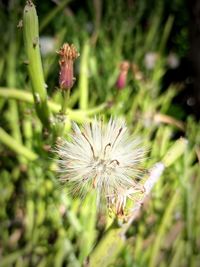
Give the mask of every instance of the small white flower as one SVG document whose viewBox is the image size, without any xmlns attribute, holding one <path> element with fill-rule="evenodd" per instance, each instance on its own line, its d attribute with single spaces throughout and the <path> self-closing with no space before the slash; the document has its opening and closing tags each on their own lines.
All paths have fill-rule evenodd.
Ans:
<svg viewBox="0 0 200 267">
<path fill-rule="evenodd" d="M 44 57 L 45 56 L 51 53 L 55 50 L 55 45 L 56 43 L 54 38 L 50 36 L 41 36 L 40 39 L 40 47 L 41 53 Z"/>
<path fill-rule="evenodd" d="M 58 160 L 60 179 L 67 182 L 73 194 L 79 194 L 83 195 L 92 188 L 95 188 L 97 192 L 97 200 L 98 202 L 103 199 L 107 201 L 109 208 L 113 205 L 119 205 L 119 199 L 123 192 L 127 192 L 126 196 L 130 198 L 133 193 L 138 192 L 139 187 L 135 179 L 141 178 L 141 171 L 138 167 L 138 164 L 144 159 L 145 149 L 141 147 L 139 140 L 130 136 L 124 120 L 114 119 L 109 120 L 108 124 L 104 124 L 102 120 L 95 118 L 92 123 L 88 123 L 83 126 L 82 131 L 75 123 L 73 126 L 73 133 L 70 141 L 63 140 L 57 147 L 56 151 L 60 159 Z M 124 209 L 125 199 L 118 209 L 116 206 L 115 210 L 119 210 L 122 214 Z"/>
<path fill-rule="evenodd" d="M 167 62 L 168 66 L 172 69 L 176 69 L 180 64 L 180 60 L 176 54 L 174 53 L 170 53 L 167 58 Z"/>
</svg>

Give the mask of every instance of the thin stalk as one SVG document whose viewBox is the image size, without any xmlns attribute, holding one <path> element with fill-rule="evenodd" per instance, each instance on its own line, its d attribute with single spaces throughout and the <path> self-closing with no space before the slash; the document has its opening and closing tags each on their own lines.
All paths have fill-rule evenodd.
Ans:
<svg viewBox="0 0 200 267">
<path fill-rule="evenodd" d="M 59 113 L 59 114 L 56 115 L 55 125 L 54 132 L 54 136 L 55 138 L 60 137 L 62 137 L 67 129 L 70 129 L 71 124 L 67 113 L 68 102 L 70 95 L 70 89 L 66 90 L 62 90 L 61 92 L 62 96 L 62 100 L 61 109 Z"/>
<path fill-rule="evenodd" d="M 16 84 L 16 66 L 17 52 L 16 33 L 15 35 L 16 30 L 14 27 L 16 21 L 15 16 L 13 10 L 11 10 L 11 18 L 12 24 L 10 28 L 10 39 L 11 37 L 9 44 L 7 58 L 7 65 L 6 80 L 8 87 L 14 87 Z M 14 100 L 9 100 L 9 108 L 8 115 L 9 113 L 8 120 L 12 135 L 17 141 L 22 142 L 21 131 L 20 132 L 19 121 L 19 115 L 17 102 Z"/>
<path fill-rule="evenodd" d="M 15 25 L 17 20 L 16 15 L 14 11 L 14 5 L 10 11 L 10 13 L 11 25 L 9 31 L 10 38 L 8 48 L 7 61 L 6 68 L 7 66 L 6 78 L 7 86 L 11 88 L 15 86 L 16 86 L 17 80 L 17 72 L 16 74 L 17 66 L 17 56 L 19 45 L 19 41 L 17 37 L 16 32 Z M 11 130 L 11 134 L 14 139 L 21 144 L 22 144 L 22 136 L 20 126 L 19 112 L 17 100 L 9 99 L 8 103 L 9 107 L 8 111 L 6 113 L 6 117 L 9 123 L 9 129 Z M 18 158 L 19 162 L 23 164 L 26 163 L 26 159 L 18 155 Z"/>
<path fill-rule="evenodd" d="M 94 15 L 94 23 L 95 29 L 92 35 L 91 40 L 91 42 L 94 46 L 96 43 L 98 38 L 101 21 L 102 13 L 102 1 L 100 0 L 95 0 L 93 1 Z"/>
<path fill-rule="evenodd" d="M 31 1 L 27 1 L 27 3 L 24 9 L 23 20 L 23 27 L 24 41 L 25 49 L 28 60 L 28 68 L 31 81 L 35 105 L 37 114 L 42 123 L 46 128 L 50 128 L 49 118 L 50 114 L 49 113 L 49 109 L 47 103 L 47 94 L 42 65 L 41 57 L 40 53 L 39 44 L 39 36 L 38 23 L 38 19 L 35 7 Z"/>
<path fill-rule="evenodd" d="M 26 115 L 22 121 L 22 130 L 24 138 L 24 144 L 27 148 L 31 149 L 32 148 L 33 132 L 32 126 L 32 122 L 28 117 L 27 119 Z M 25 103 L 21 103 L 20 105 L 22 108 L 22 109 L 24 113 L 26 109 L 26 105 Z"/>
<path fill-rule="evenodd" d="M 85 110 L 88 108 L 88 71 L 88 67 L 89 49 L 89 45 L 87 41 L 84 45 L 83 50 L 81 54 L 80 72 L 79 84 L 80 96 L 80 100 L 79 105 L 80 103 L 80 109 Z"/>
<path fill-rule="evenodd" d="M 165 25 L 163 33 L 160 44 L 159 48 L 159 52 L 162 54 L 166 46 L 167 41 L 169 37 L 169 35 L 171 31 L 173 25 L 174 19 L 174 17 L 173 16 L 169 16 L 169 17 Z"/>
<path fill-rule="evenodd" d="M 30 161 L 37 159 L 38 156 L 32 151 L 24 146 L 18 142 L 12 137 L 1 128 L 0 129 L 0 142 L 1 142 L 12 150 L 16 153 L 23 156 L 29 160 L 32 160 Z"/>
<path fill-rule="evenodd" d="M 62 100 L 61 111 L 59 111 L 63 114 L 66 114 L 67 106 L 68 108 L 68 103 L 70 95 L 70 90 L 66 90 L 62 91 Z"/>
</svg>

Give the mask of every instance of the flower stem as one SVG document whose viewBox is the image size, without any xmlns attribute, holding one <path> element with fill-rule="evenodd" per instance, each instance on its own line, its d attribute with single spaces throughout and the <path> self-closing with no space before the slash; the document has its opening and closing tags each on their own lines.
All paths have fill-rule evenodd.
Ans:
<svg viewBox="0 0 200 267">
<path fill-rule="evenodd" d="M 63 114 L 65 114 L 68 106 L 68 103 L 70 95 L 70 90 L 62 90 L 62 100 L 61 111 L 59 111 Z"/>
<path fill-rule="evenodd" d="M 88 107 L 88 66 L 89 48 L 89 44 L 86 42 L 84 45 L 82 55 L 81 57 L 80 70 L 79 88 L 80 92 L 80 107 L 82 110 L 86 110 Z"/>
</svg>

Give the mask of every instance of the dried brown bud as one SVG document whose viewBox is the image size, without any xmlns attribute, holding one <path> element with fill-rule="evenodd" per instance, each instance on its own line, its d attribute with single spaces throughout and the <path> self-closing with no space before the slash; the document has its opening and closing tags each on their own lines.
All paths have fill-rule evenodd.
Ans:
<svg viewBox="0 0 200 267">
<path fill-rule="evenodd" d="M 72 43 L 71 47 L 69 44 L 65 43 L 61 48 L 58 53 L 60 55 L 60 59 L 59 63 L 60 65 L 60 69 L 59 84 L 61 89 L 64 90 L 69 90 L 71 89 L 73 85 L 75 80 L 73 67 L 74 61 L 79 55 L 74 45 Z"/>
</svg>

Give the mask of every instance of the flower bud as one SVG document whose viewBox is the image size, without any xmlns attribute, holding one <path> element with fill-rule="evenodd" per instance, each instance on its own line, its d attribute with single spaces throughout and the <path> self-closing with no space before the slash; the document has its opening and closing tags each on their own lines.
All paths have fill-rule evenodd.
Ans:
<svg viewBox="0 0 200 267">
<path fill-rule="evenodd" d="M 126 85 L 127 75 L 130 65 L 128 61 L 125 61 L 121 63 L 120 66 L 120 73 L 119 73 L 116 85 L 119 90 L 123 89 Z"/>
<path fill-rule="evenodd" d="M 79 55 L 74 45 L 72 43 L 71 47 L 69 44 L 65 43 L 61 48 L 58 53 L 60 55 L 60 59 L 59 63 L 60 65 L 60 69 L 59 84 L 61 89 L 64 90 L 70 90 L 73 86 L 75 80 L 73 67 L 74 61 Z"/>
</svg>

